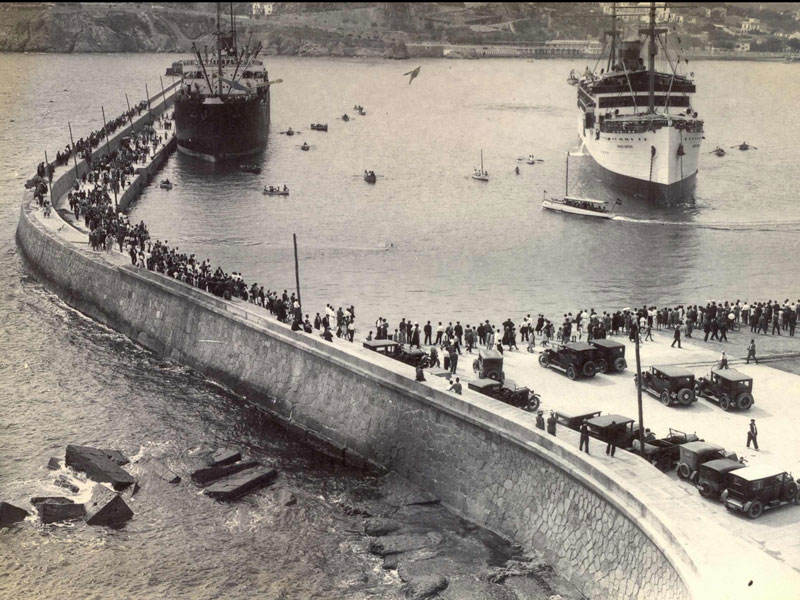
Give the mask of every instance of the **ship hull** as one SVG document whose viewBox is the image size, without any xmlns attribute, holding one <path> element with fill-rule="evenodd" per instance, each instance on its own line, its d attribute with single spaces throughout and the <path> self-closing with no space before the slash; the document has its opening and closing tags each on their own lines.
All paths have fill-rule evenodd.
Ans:
<svg viewBox="0 0 800 600">
<path fill-rule="evenodd" d="M 179 152 L 213 162 L 219 162 L 259 153 L 266 148 L 270 122 L 270 108 L 268 92 L 263 92 L 250 98 L 224 102 L 209 102 L 209 98 L 204 99 L 192 98 L 180 98 L 176 101 L 174 117 Z"/>
</svg>

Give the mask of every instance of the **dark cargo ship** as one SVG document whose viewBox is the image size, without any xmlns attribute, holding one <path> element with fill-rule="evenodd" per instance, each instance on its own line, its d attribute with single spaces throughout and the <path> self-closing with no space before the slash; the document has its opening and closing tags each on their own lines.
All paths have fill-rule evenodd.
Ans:
<svg viewBox="0 0 800 600">
<path fill-rule="evenodd" d="M 214 162 L 250 155 L 263 151 L 266 147 L 270 121 L 270 84 L 265 66 L 257 57 L 261 50 L 261 43 L 251 52 L 249 48 L 237 49 L 235 23 L 231 13 L 231 29 L 227 34 L 220 31 L 220 13 L 217 7 L 216 56 L 202 55 L 194 45 L 195 59 L 176 62 L 167 70 L 168 74 L 181 75 L 181 88 L 176 99 L 174 115 L 179 152 Z"/>
</svg>

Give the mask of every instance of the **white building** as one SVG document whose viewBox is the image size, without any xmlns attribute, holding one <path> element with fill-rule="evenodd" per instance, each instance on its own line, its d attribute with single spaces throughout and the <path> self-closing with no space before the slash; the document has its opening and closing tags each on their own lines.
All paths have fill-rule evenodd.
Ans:
<svg viewBox="0 0 800 600">
<path fill-rule="evenodd" d="M 738 52 L 749 52 L 751 47 L 751 46 L 750 42 L 737 42 L 735 45 L 734 50 Z"/>
<path fill-rule="evenodd" d="M 251 14 L 254 16 L 259 15 L 266 15 L 264 16 L 272 15 L 274 11 L 274 2 L 254 2 L 251 6 Z"/>
<path fill-rule="evenodd" d="M 749 18 L 741 23 L 741 33 L 746 33 L 755 32 L 760 30 L 760 20 L 756 18 Z"/>
</svg>

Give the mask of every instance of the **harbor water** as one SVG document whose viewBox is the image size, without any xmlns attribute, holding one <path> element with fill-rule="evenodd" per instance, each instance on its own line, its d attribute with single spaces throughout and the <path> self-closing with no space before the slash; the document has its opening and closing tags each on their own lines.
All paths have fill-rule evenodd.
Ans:
<svg viewBox="0 0 800 600">
<path fill-rule="evenodd" d="M 583 70 L 586 62 L 499 60 L 398 62 L 321 59 L 269 58 L 270 79 L 284 79 L 272 89 L 272 129 L 259 176 L 177 155 L 162 170 L 175 185 L 171 192 L 151 186 L 131 210 L 131 220 L 147 222 L 152 236 L 274 290 L 294 289 L 292 233 L 298 234 L 302 296 L 306 312 L 353 304 L 362 334 L 376 318 L 473 322 L 542 313 L 552 317 L 582 308 L 611 309 L 634 305 L 799 297 L 794 262 L 800 225 L 792 107 L 799 65 L 700 61 L 692 66 L 698 86 L 694 107 L 707 124 L 694 203 L 662 208 L 604 185 L 587 157 L 570 159 L 570 193 L 621 202 L 619 219 L 603 222 L 542 212 L 541 195 L 563 193 L 565 152 L 576 147 L 575 89 L 565 83 L 570 69 Z M 130 468 L 147 483 L 135 503 L 136 518 L 122 531 L 67 526 L 0 531 L 0 598 L 109 597 L 230 598 L 400 598 L 399 584 L 382 571 L 336 501 L 346 489 L 364 483 L 366 476 L 343 469 L 286 436 L 258 412 L 192 371 L 154 355 L 70 309 L 31 276 L 13 242 L 23 187 L 47 149 L 50 159 L 69 141 L 68 120 L 77 138 L 102 127 L 101 104 L 109 116 L 123 112 L 126 92 L 132 103 L 161 88 L 157 77 L 176 57 L 165 55 L 0 55 L 0 139 L 2 143 L 0 254 L 2 326 L 0 332 L 0 499 L 21 503 L 30 496 L 58 492 L 44 464 L 71 442 L 117 447 L 141 460 Z M 174 487 L 147 479 L 145 461 L 156 456 L 177 467 L 190 465 L 205 449 L 221 445 L 239 446 L 254 457 L 275 462 L 298 497 L 297 509 L 287 510 L 266 493 L 231 506 L 213 503 L 188 486 Z M 442 514 L 440 529 L 469 540 L 475 562 L 497 563 L 511 551 L 499 540 Z M 728 147 L 745 140 L 759 149 L 719 158 L 708 153 L 717 145 Z M 469 178 L 482 150 L 489 183 Z M 263 196 L 262 186 L 287 184 L 289 198 Z M 337 119 L 360 103 L 368 113 L 347 123 Z M 419 64 L 423 67 L 411 86 L 402 74 Z M 381 176 L 373 186 L 362 181 L 365 168 Z M 310 131 L 311 122 L 329 123 L 328 133 Z M 532 166 L 517 160 L 530 154 L 545 160 Z M 303 132 L 291 137 L 279 134 L 289 127 Z"/>
</svg>

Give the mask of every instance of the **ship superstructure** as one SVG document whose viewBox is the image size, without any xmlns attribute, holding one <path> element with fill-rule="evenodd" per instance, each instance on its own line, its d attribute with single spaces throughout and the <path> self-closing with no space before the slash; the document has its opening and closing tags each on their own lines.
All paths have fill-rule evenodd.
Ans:
<svg viewBox="0 0 800 600">
<path fill-rule="evenodd" d="M 606 32 L 611 41 L 607 64 L 599 73 L 586 71 L 578 84 L 579 134 L 583 147 L 601 168 L 620 179 L 622 184 L 631 184 L 646 191 L 648 198 L 677 201 L 691 194 L 698 169 L 698 159 L 705 126 L 692 105 L 692 97 L 696 90 L 691 76 L 677 74 L 678 65 L 671 60 L 666 50 L 666 29 L 655 28 L 655 3 L 651 3 L 648 28 L 639 30 L 639 38 L 622 40 L 616 28 L 616 13 L 612 31 Z M 658 72 L 655 67 L 658 44 L 662 46 L 671 72 Z M 641 55 L 646 47 L 648 60 L 647 66 Z"/>
<path fill-rule="evenodd" d="M 195 46 L 195 58 L 174 63 L 167 73 L 181 76 L 181 89 L 176 99 L 174 116 L 179 152 L 211 161 L 222 161 L 261 152 L 266 146 L 270 120 L 270 84 L 266 68 L 258 56 L 261 50 L 261 43 L 252 51 L 247 47 L 239 49 L 236 42 L 235 21 L 231 13 L 231 30 L 225 34 L 220 28 L 220 9 L 217 5 L 216 53 L 203 56 Z"/>
</svg>

